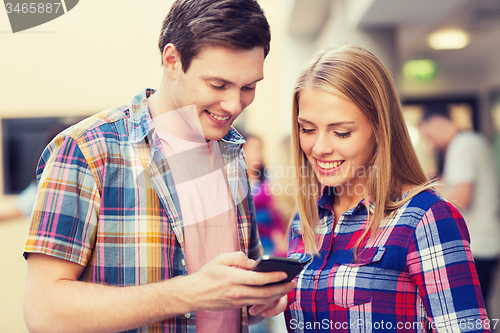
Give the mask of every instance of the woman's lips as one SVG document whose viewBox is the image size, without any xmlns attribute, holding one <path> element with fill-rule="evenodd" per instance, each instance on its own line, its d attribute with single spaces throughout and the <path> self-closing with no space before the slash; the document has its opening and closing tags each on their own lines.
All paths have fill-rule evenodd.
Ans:
<svg viewBox="0 0 500 333">
<path fill-rule="evenodd" d="M 342 165 L 345 161 L 346 160 L 328 161 L 321 161 L 316 159 L 315 158 L 318 171 L 319 172 L 323 174 L 331 174 L 336 172 Z"/>
</svg>

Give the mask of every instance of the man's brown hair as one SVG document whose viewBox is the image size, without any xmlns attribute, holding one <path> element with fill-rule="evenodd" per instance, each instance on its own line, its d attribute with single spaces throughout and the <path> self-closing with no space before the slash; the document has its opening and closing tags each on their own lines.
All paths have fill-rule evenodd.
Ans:
<svg viewBox="0 0 500 333">
<path fill-rule="evenodd" d="M 235 49 L 248 50 L 258 47 L 264 48 L 264 57 L 269 53 L 270 45 L 270 27 L 262 9 L 256 0 L 176 0 L 170 10 L 163 23 L 159 39 L 159 49 L 162 54 L 167 43 L 174 44 L 181 56 L 182 68 L 185 73 L 189 68 L 192 60 L 206 45 L 220 46 Z"/>
</svg>

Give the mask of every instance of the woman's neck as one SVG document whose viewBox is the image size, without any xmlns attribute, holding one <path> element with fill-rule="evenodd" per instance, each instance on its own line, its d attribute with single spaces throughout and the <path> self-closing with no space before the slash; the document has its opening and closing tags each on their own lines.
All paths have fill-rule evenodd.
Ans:
<svg viewBox="0 0 500 333">
<path fill-rule="evenodd" d="M 333 207 L 335 215 L 335 222 L 338 222 L 339 218 L 343 214 L 347 211 L 357 206 L 358 203 L 363 199 L 365 195 L 364 190 L 364 185 L 363 188 L 363 192 L 358 194 L 355 190 L 356 188 L 360 192 L 358 188 L 361 186 L 357 187 L 353 187 L 345 189 L 344 187 L 336 188 L 336 194 L 333 200 Z"/>
</svg>

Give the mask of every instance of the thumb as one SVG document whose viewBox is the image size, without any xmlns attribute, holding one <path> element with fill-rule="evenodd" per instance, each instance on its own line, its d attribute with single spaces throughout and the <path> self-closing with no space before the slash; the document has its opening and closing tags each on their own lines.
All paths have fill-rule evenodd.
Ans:
<svg viewBox="0 0 500 333">
<path fill-rule="evenodd" d="M 248 270 L 253 268 L 255 265 L 255 261 L 251 259 L 249 259 L 242 251 L 238 251 L 240 252 L 227 253 L 219 255 L 216 259 L 218 262 L 226 266 L 230 266 L 237 267 Z"/>
</svg>

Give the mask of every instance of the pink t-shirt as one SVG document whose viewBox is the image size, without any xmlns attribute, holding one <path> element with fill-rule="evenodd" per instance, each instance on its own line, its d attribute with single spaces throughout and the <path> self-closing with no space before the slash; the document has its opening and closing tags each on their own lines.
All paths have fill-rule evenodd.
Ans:
<svg viewBox="0 0 500 333">
<path fill-rule="evenodd" d="M 196 273 L 207 263 L 222 253 L 236 252 L 240 250 L 234 207 L 218 142 L 214 141 L 206 142 L 201 130 L 201 124 L 186 123 L 186 119 L 198 119 L 196 113 L 194 118 L 191 113 L 197 111 L 193 108 L 184 108 L 169 112 L 153 119 L 157 133 L 162 143 L 162 147 L 171 171 L 179 200 L 184 229 L 184 249 L 188 274 Z M 226 311 L 197 311 L 195 315 L 197 332 L 240 332 L 241 309 Z"/>
</svg>

